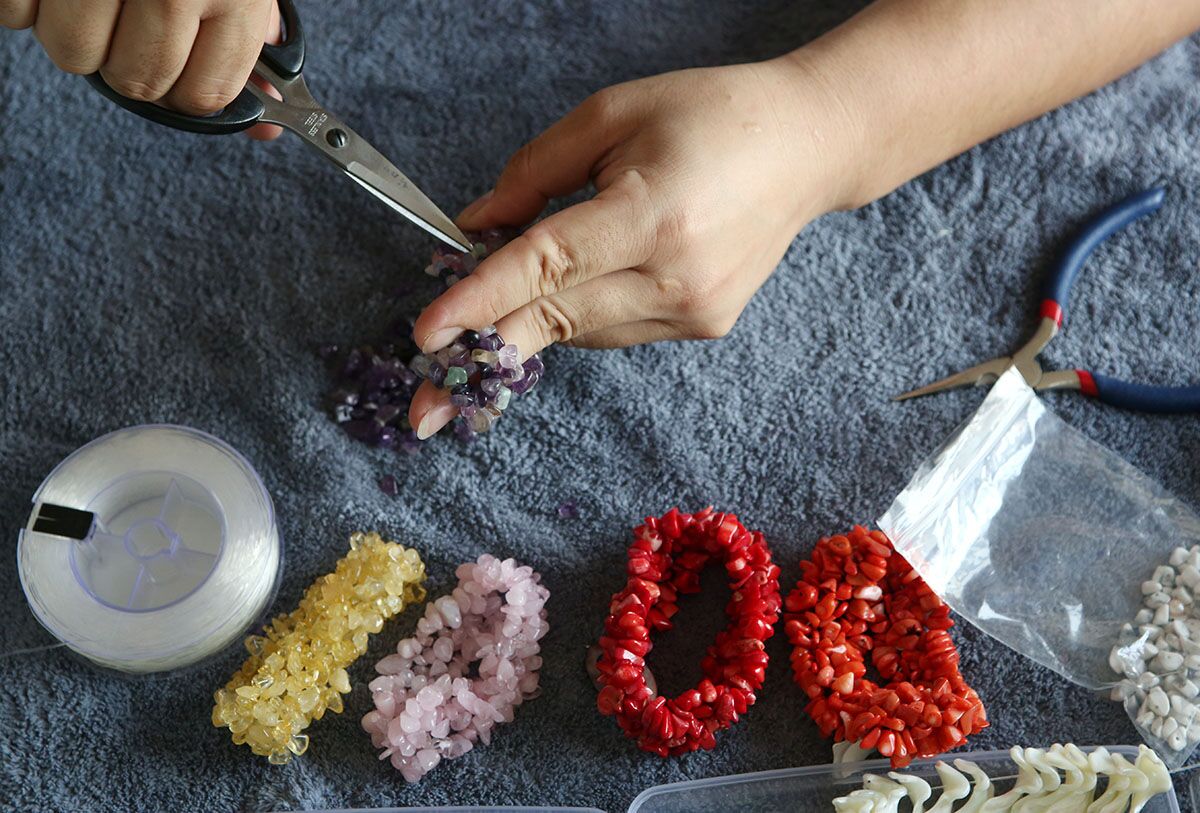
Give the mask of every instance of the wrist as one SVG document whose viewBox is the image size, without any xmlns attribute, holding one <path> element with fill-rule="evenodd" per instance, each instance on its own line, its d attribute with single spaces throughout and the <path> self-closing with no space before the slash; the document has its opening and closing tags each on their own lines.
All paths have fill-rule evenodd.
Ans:
<svg viewBox="0 0 1200 813">
<path fill-rule="evenodd" d="M 832 61 L 806 46 L 769 62 L 785 76 L 790 95 L 786 102 L 796 130 L 812 146 L 811 154 L 804 159 L 817 168 L 816 210 L 810 216 L 815 217 L 827 212 L 854 209 L 872 202 L 879 194 L 874 193 L 876 172 L 868 160 L 869 116 L 850 91 L 850 82 Z"/>
</svg>

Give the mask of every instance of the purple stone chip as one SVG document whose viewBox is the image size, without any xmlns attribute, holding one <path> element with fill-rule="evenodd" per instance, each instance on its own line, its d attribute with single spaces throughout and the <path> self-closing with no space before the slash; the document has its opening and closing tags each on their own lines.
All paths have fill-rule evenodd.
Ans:
<svg viewBox="0 0 1200 813">
<path fill-rule="evenodd" d="M 381 491 L 385 494 L 391 497 L 396 497 L 398 494 L 398 485 L 394 476 L 389 474 L 384 476 L 379 480 L 378 485 Z"/>
</svg>

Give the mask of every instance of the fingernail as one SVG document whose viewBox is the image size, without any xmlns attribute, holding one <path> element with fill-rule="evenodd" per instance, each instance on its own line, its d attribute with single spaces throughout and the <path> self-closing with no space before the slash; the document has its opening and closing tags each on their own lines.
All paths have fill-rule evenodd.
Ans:
<svg viewBox="0 0 1200 813">
<path fill-rule="evenodd" d="M 458 219 L 466 221 L 480 212 L 486 205 L 494 195 L 494 189 L 487 192 L 466 207 L 460 214 Z"/>
<path fill-rule="evenodd" d="M 433 332 L 422 345 L 422 352 L 427 354 L 437 352 L 452 343 L 460 334 L 464 332 L 464 328 L 458 327 L 450 327 Z"/>
<path fill-rule="evenodd" d="M 448 403 L 439 403 L 430 410 L 421 420 L 417 429 L 417 436 L 419 440 L 423 441 L 436 434 L 439 430 L 453 419 L 457 413 L 457 408 Z"/>
</svg>

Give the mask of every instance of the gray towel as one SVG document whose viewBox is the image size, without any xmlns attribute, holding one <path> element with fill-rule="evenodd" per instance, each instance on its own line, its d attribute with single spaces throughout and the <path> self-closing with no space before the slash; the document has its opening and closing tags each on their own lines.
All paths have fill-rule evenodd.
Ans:
<svg viewBox="0 0 1200 813">
<path fill-rule="evenodd" d="M 111 429 L 150 421 L 188 424 L 226 439 L 254 462 L 274 497 L 288 554 L 276 610 L 289 611 L 310 582 L 333 566 L 353 529 L 378 529 L 423 551 L 434 597 L 452 587 L 454 566 L 483 552 L 515 556 L 541 570 L 552 593 L 541 698 L 526 705 L 492 742 L 409 786 L 374 754 L 358 720 L 370 707 L 371 665 L 413 625 L 412 613 L 390 623 L 351 673 L 356 686 L 344 712 L 313 724 L 310 754 L 283 769 L 271 766 L 210 725 L 211 694 L 241 661 L 237 651 L 180 678 L 137 681 L 108 678 L 58 650 L 0 658 L 0 805 L 19 810 L 252 810 L 467 803 L 588 805 L 620 813 L 641 790 L 662 782 L 828 762 L 830 749 L 806 719 L 780 634 L 759 703 L 709 752 L 668 760 L 641 753 L 598 713 L 582 661 L 621 577 L 629 530 L 645 515 L 715 504 L 765 532 L 789 584 L 816 538 L 880 516 L 913 469 L 982 399 L 971 389 L 898 406 L 889 396 L 1016 347 L 1034 325 L 1040 286 L 1062 241 L 1086 214 L 1162 178 L 1171 190 L 1165 209 L 1102 246 L 1078 282 L 1066 334 L 1050 348 L 1047 361 L 1163 383 L 1199 381 L 1200 243 L 1200 42 L 1182 44 L 1110 87 L 975 149 L 863 210 L 825 217 L 806 229 L 727 339 L 598 353 L 552 349 L 544 384 L 517 404 L 495 434 L 469 446 L 441 436 L 412 458 L 351 443 L 321 410 L 328 378 L 314 351 L 322 342 L 356 343 L 429 300 L 435 283 L 419 273 L 432 243 L 287 135 L 271 145 L 171 132 L 124 113 L 52 66 L 28 33 L 0 32 L 0 534 L 13 545 L 39 481 L 72 449 Z M 600 86 L 669 69 L 768 57 L 801 43 L 848 14 L 832 3 L 657 2 L 301 3 L 309 41 L 308 79 L 317 98 L 363 133 L 452 213 L 489 187 L 508 154 Z M 988 705 L 993 726 L 970 743 L 974 749 L 1070 740 L 1085 744 L 1137 742 L 1123 711 L 959 626 L 964 671 Z M 1152 417 L 1105 408 L 1072 393 L 1046 398 L 1068 420 L 1200 508 L 1200 427 L 1194 417 Z M 694 684 L 702 651 L 720 626 L 726 587 L 712 577 L 703 596 L 684 603 L 678 632 L 665 635 L 651 659 L 666 692 Z M 0 569 L 0 653 L 51 642 L 27 609 L 13 563 Z M 401 495 L 388 498 L 375 484 L 386 472 L 397 476 Z M 579 519 L 560 519 L 556 507 L 569 498 L 580 505 Z"/>
</svg>

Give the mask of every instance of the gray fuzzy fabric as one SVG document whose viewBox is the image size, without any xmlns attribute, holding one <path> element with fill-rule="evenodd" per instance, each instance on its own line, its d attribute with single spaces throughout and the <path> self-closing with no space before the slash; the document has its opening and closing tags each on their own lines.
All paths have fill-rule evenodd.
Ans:
<svg viewBox="0 0 1200 813">
<path fill-rule="evenodd" d="M 134 424 L 172 421 L 222 436 L 254 462 L 274 497 L 286 546 L 286 571 L 275 608 L 283 612 L 343 554 L 349 532 L 371 528 L 419 547 L 428 562 L 433 596 L 452 588 L 454 566 L 483 552 L 515 556 L 541 570 L 552 593 L 541 698 L 527 704 L 492 742 L 409 786 L 375 755 L 360 727 L 372 663 L 413 625 L 412 613 L 389 624 L 357 667 L 346 712 L 313 724 L 310 754 L 283 769 L 268 765 L 209 724 L 212 693 L 241 661 L 236 651 L 181 678 L 135 681 L 106 677 L 60 650 L 0 657 L 0 805 L 15 810 L 252 810 L 453 804 L 563 804 L 621 812 L 641 790 L 663 782 L 828 762 L 830 749 L 806 719 L 779 635 L 761 702 L 709 752 L 667 760 L 639 752 L 597 711 L 582 661 L 621 577 L 629 531 L 644 515 L 714 503 L 766 533 L 789 584 L 816 538 L 880 516 L 922 458 L 977 406 L 983 392 L 967 390 L 900 405 L 889 396 L 1020 345 L 1034 324 L 1040 286 L 1058 247 L 1084 216 L 1161 178 L 1170 186 L 1168 205 L 1100 248 L 1075 289 L 1068 330 L 1046 353 L 1051 366 L 1083 366 L 1161 384 L 1200 381 L 1195 339 L 1200 325 L 1200 42 L 1184 43 L 1108 88 L 969 152 L 864 210 L 825 217 L 806 229 L 727 339 L 607 352 L 549 351 L 547 380 L 488 437 L 468 447 L 442 436 L 412 459 L 351 443 L 324 415 L 320 399 L 329 379 L 314 351 L 321 342 L 361 342 L 432 297 L 434 283 L 419 273 L 432 243 L 288 136 L 271 145 L 169 132 L 115 109 L 77 79 L 57 72 L 28 33 L 0 32 L 0 533 L 13 546 L 38 483 L 70 451 L 104 432 Z M 850 13 L 840 5 L 791 2 L 307 3 L 301 5 L 309 40 L 308 78 L 316 96 L 375 143 L 451 213 L 488 188 L 510 152 L 600 86 L 669 69 L 768 57 L 800 44 Z M 960 626 L 963 670 L 988 704 L 993 726 L 970 744 L 979 749 L 1063 741 L 1132 744 L 1137 735 L 1120 709 Z M 1108 409 L 1071 393 L 1046 399 L 1070 422 L 1200 508 L 1200 426 L 1195 417 L 1156 417 Z M 678 632 L 663 636 L 651 660 L 668 692 L 694 683 L 702 648 L 720 626 L 725 587 L 709 579 L 710 591 L 684 605 Z M 52 643 L 28 610 L 11 560 L 0 572 L 0 653 Z M 400 497 L 385 497 L 375 483 L 386 472 L 398 477 Z M 579 519 L 560 519 L 555 508 L 569 498 L 580 503 Z M 397 302 L 390 292 L 411 283 L 415 290 Z"/>
</svg>

